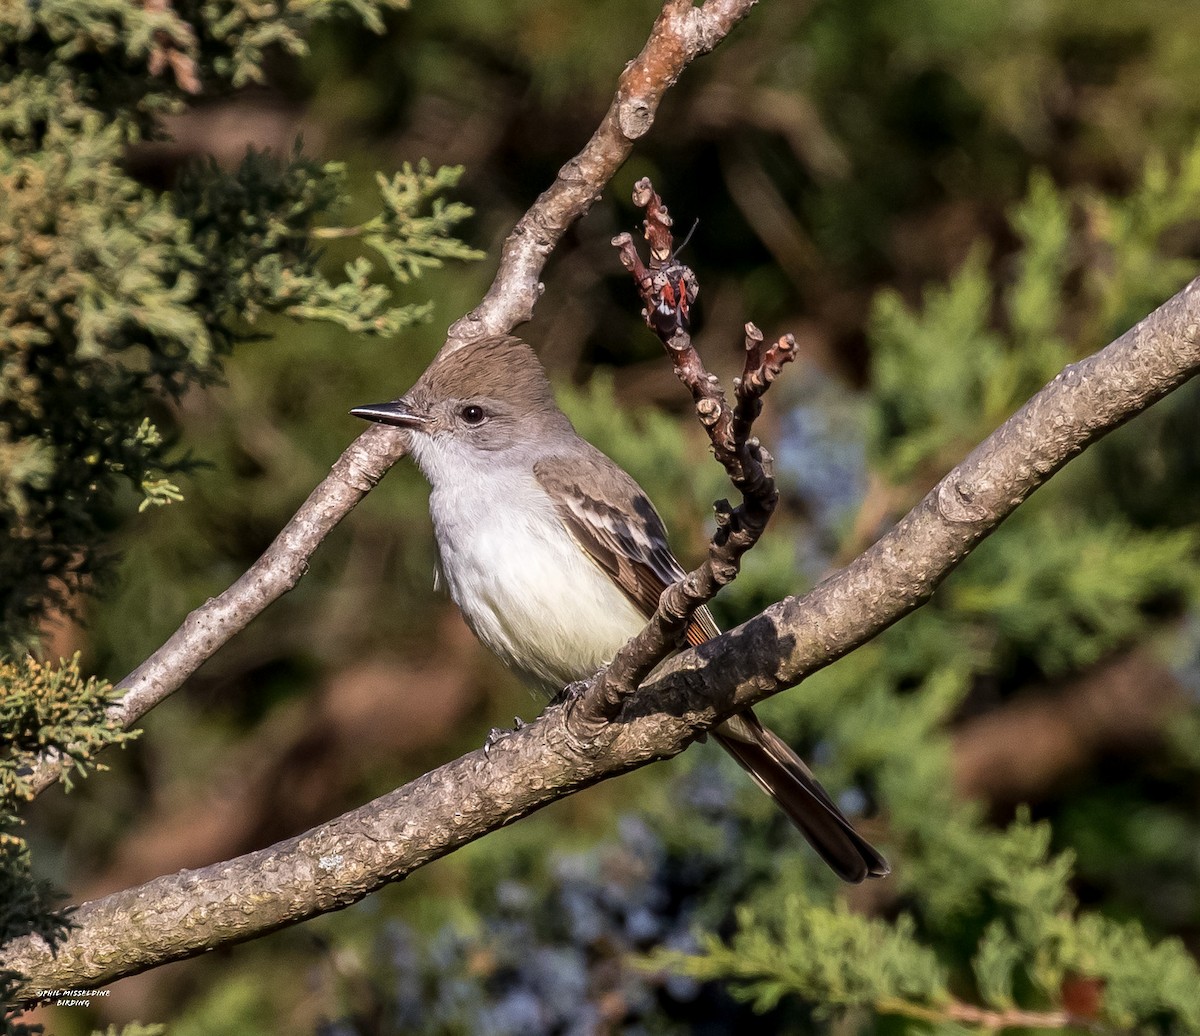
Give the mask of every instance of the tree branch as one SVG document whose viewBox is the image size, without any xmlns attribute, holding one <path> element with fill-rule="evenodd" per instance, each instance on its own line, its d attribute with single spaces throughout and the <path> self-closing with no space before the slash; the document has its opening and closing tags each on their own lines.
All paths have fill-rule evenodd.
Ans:
<svg viewBox="0 0 1200 1036">
<path fill-rule="evenodd" d="M 712 724 L 793 684 L 847 653 L 923 603 L 966 555 L 1066 461 L 1200 371 L 1200 283 L 1197 279 L 1101 352 L 1068 367 L 946 476 L 907 516 L 864 554 L 804 596 L 788 598 L 722 636 L 669 660 L 642 692 L 627 701 L 607 743 L 582 745 L 566 725 L 566 709 L 555 708 L 492 747 L 490 756 L 476 750 L 365 806 L 295 838 L 225 863 L 161 878 L 77 908 L 71 918 L 76 927 L 56 948 L 31 935 L 5 945 L 0 965 L 30 976 L 24 994 L 39 988 L 89 987 L 258 935 L 350 903 L 467 843 L 584 787 L 681 751 Z"/>
<path fill-rule="evenodd" d="M 662 97 L 692 60 L 712 50 L 749 11 L 757 0 L 708 0 L 699 8 L 693 6 L 693 0 L 667 0 L 641 53 L 625 68 L 609 110 L 584 149 L 562 167 L 554 183 L 519 221 L 504 243 L 500 268 L 481 305 L 450 327 L 447 348 L 490 335 L 503 334 L 530 318 L 542 288 L 537 280 L 548 256 L 570 224 L 585 214 L 631 151 L 633 143 L 650 130 Z"/>
<path fill-rule="evenodd" d="M 663 95 L 693 60 L 713 49 L 752 8 L 757 0 L 708 0 L 699 8 L 690 0 L 666 0 L 642 51 L 622 72 L 613 102 L 586 146 L 561 169 L 554 183 L 534 203 L 506 239 L 496 277 L 481 304 L 450 327 L 446 349 L 487 335 L 502 334 L 530 318 L 542 287 L 537 281 L 548 257 L 570 225 L 586 213 L 630 153 L 634 142 L 650 130 Z M 117 685 L 126 693 L 108 712 L 108 719 L 127 728 L 179 688 L 204 662 L 270 604 L 297 585 L 319 543 L 408 450 L 406 435 L 370 426 L 346 450 L 261 557 L 223 593 L 197 608 L 159 649 Z M 65 762 L 54 753 L 41 757 L 29 778 L 33 795 L 38 795 L 62 776 Z"/>
</svg>

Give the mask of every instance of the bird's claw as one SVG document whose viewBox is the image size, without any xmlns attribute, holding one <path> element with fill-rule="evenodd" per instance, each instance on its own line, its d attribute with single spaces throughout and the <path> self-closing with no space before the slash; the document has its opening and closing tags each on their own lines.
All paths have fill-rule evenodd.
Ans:
<svg viewBox="0 0 1200 1036">
<path fill-rule="evenodd" d="M 590 681 L 582 680 L 568 684 L 555 694 L 550 702 L 550 706 L 561 706 L 573 704 L 586 690 Z"/>
<path fill-rule="evenodd" d="M 527 724 L 519 717 L 514 717 L 514 725 L 513 729 L 499 728 L 492 728 L 489 732 L 483 745 L 484 756 L 490 759 L 490 753 L 493 747 L 516 732 L 524 728 Z"/>
</svg>

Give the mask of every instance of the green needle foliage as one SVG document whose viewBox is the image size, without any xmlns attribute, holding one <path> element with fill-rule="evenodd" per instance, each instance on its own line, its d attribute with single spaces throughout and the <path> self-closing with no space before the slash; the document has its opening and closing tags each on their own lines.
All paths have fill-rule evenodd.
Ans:
<svg viewBox="0 0 1200 1036">
<path fill-rule="evenodd" d="M 124 166 L 127 147 L 154 134 L 151 114 L 179 106 L 183 95 L 210 81 L 237 84 L 260 75 L 263 47 L 303 52 L 303 29 L 344 9 L 378 31 L 384 4 L 365 2 L 289 4 L 281 17 L 270 4 L 200 4 L 194 24 L 172 11 L 114 2 L 16 4 L 0 13 L 0 282 L 0 525 L 9 531 L 0 561 L 0 640 L 12 648 L 28 645 L 45 613 L 108 575 L 104 539 L 128 504 L 119 489 L 131 485 L 143 506 L 180 499 L 168 473 L 179 465 L 149 419 L 157 400 L 218 376 L 220 358 L 268 314 L 332 322 L 357 333 L 390 336 L 428 315 L 428 304 L 396 304 L 393 288 L 450 259 L 475 259 L 479 253 L 450 236 L 471 210 L 439 196 L 456 185 L 462 169 L 407 165 L 380 183 L 380 214 L 354 228 L 334 222 L 347 201 L 345 167 L 304 158 L 298 149 L 287 160 L 251 152 L 232 172 L 208 164 L 191 168 L 170 191 L 154 191 L 134 179 Z M 333 238 L 356 238 L 365 249 L 332 275 L 322 261 L 321 242 Z"/>
<path fill-rule="evenodd" d="M 105 768 L 93 756 L 107 746 L 126 743 L 135 736 L 104 716 L 104 710 L 120 694 L 105 682 L 81 676 L 78 655 L 54 668 L 27 657 L 14 661 L 0 660 L 0 729 L 4 734 L 0 759 L 0 944 L 16 936 L 34 932 L 51 942 L 65 934 L 70 922 L 53 906 L 57 897 L 49 883 L 34 877 L 27 842 L 19 836 L 18 808 L 33 797 L 28 781 L 31 766 L 43 752 L 59 752 L 72 764 L 63 770 L 61 781 L 70 789 L 73 776 L 83 777 L 92 770 Z M 0 1002 L 9 1003 L 8 991 L 16 985 L 17 976 L 0 968 Z M 8 1036 L 19 1036 L 36 1030 L 6 1017 L 3 1032 Z"/>
<path fill-rule="evenodd" d="M 1115 652 L 1169 630 L 1169 622 L 1200 598 L 1200 544 L 1194 527 L 1156 528 L 1130 520 L 1097 470 L 1106 464 L 1103 447 L 1098 459 L 1082 463 L 1044 489 L 966 561 L 933 603 L 808 684 L 808 693 L 763 709 L 786 723 L 820 729 L 834 759 L 821 773 L 872 788 L 887 817 L 902 898 L 895 921 L 884 922 L 820 904 L 782 880 L 761 888 L 753 904 L 738 909 L 732 931 L 702 935 L 697 949 L 652 952 L 647 964 L 702 981 L 721 980 L 761 1011 L 794 997 L 822 1012 L 846 1011 L 896 1017 L 919 1029 L 1092 1027 L 1177 1033 L 1200 1033 L 1200 968 L 1179 939 L 1153 939 L 1139 922 L 1082 909 L 1074 894 L 1076 855 L 1052 850 L 1052 827 L 1023 813 L 999 830 L 954 795 L 947 724 L 981 678 L 1001 685 L 1017 671 L 1051 678 L 1084 671 Z M 1173 168 L 1155 159 L 1127 199 L 1065 195 L 1039 175 L 1011 219 L 1022 248 L 1008 265 L 1013 277 L 996 290 L 987 252 L 977 249 L 947 286 L 926 291 L 923 306 L 912 308 L 890 291 L 880 295 L 873 318 L 875 465 L 900 493 L 914 497 L 1066 363 L 1120 331 L 1131 298 L 1163 297 L 1191 272 L 1162 254 L 1164 235 L 1196 211 L 1200 144 Z M 1073 266 L 1084 249 L 1113 258 L 1082 279 Z M 1158 462 L 1177 471 L 1169 451 Z"/>
<path fill-rule="evenodd" d="M 31 0 L 0 5 L 0 529 L 0 744 L 0 939 L 35 930 L 52 939 L 65 929 L 47 885 L 32 878 L 27 844 L 13 833 L 30 766 L 40 753 L 57 749 L 82 776 L 98 748 L 130 738 L 103 716 L 116 691 L 80 676 L 77 660 L 52 670 L 28 656 L 48 615 L 109 581 L 114 558 L 107 541 L 130 512 L 183 499 L 170 474 L 184 463 L 153 423 L 164 402 L 219 378 L 221 359 L 239 342 L 265 337 L 258 329 L 268 315 L 332 323 L 362 335 L 389 336 L 429 315 L 429 304 L 397 301 L 395 287 L 449 261 L 480 255 L 451 235 L 472 210 L 441 196 L 457 184 L 462 169 L 407 165 L 379 182 L 378 215 L 351 229 L 337 224 L 348 203 L 346 168 L 294 154 L 278 157 L 250 152 L 234 170 L 198 163 L 164 191 L 138 181 L 127 167 L 129 148 L 157 136 L 156 115 L 180 109 L 189 95 L 261 81 L 267 50 L 303 55 L 306 35 L 318 22 L 345 15 L 380 33 L 383 13 L 405 6 L 402 0 L 310 0 L 279 5 L 245 1 L 145 4 L 114 0 Z M 356 252 L 336 271 L 322 258 L 326 240 L 345 238 Z M 16 1033 L 28 1028 L 13 1020 L 5 1031 Z"/>
<path fill-rule="evenodd" d="M 789 895 L 767 915 L 747 906 L 736 910 L 737 933 L 728 943 L 712 935 L 705 937 L 696 956 L 665 951 L 650 956 L 647 966 L 673 968 L 702 981 L 719 979 L 730 982 L 761 1011 L 771 1010 L 784 996 L 798 995 L 819 1004 L 819 1016 L 828 1016 L 836 1009 L 895 1000 L 931 1004 L 948 1001 L 947 976 L 936 956 L 918 942 L 910 918 L 891 925 L 850 913 L 843 903 L 828 907 L 806 901 L 800 895 Z M 781 945 L 788 947 L 786 955 L 780 953 Z"/>
</svg>

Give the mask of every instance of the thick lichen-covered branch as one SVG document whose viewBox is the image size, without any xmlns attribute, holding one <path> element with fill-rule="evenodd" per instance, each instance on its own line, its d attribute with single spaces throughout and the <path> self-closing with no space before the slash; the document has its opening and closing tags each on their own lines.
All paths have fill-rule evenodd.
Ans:
<svg viewBox="0 0 1200 1036">
<path fill-rule="evenodd" d="M 717 721 L 801 681 L 920 606 L 966 555 L 1069 459 L 1200 372 L 1200 281 L 1193 282 L 1105 349 L 1065 369 L 940 481 L 908 515 L 861 556 L 802 597 L 788 597 L 736 629 L 666 661 L 639 696 L 626 699 L 611 739 L 584 746 L 567 724 L 567 709 L 554 709 L 492 746 L 466 755 L 341 818 L 259 852 L 194 871 L 171 875 L 78 907 L 70 935 L 56 947 L 33 935 L 6 944 L 0 965 L 30 976 L 24 989 L 95 986 L 228 943 L 241 941 L 350 903 L 477 838 L 589 785 L 681 751 Z"/>
</svg>

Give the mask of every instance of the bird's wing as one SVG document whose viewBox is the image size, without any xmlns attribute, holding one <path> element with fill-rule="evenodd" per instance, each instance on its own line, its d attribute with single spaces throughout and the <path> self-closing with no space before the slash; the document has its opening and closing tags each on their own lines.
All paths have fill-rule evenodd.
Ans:
<svg viewBox="0 0 1200 1036">
<path fill-rule="evenodd" d="M 664 524 L 643 490 L 626 472 L 597 450 L 565 457 L 544 458 L 534 465 L 535 478 L 555 503 L 556 511 L 574 541 L 616 584 L 646 617 L 651 616 L 664 589 L 685 576 L 685 572 L 670 550 Z M 720 632 L 706 609 L 700 609 L 688 630 L 688 641 L 695 645 Z M 603 486 L 603 493 L 596 493 L 594 486 Z"/>
<path fill-rule="evenodd" d="M 573 539 L 647 617 L 654 611 L 663 590 L 686 574 L 670 551 L 663 522 L 638 484 L 602 453 L 592 452 L 541 460 L 534 467 L 535 477 L 554 502 L 559 516 Z M 717 740 L 777 803 L 833 870 L 846 881 L 859 882 L 869 876 L 884 876 L 890 871 L 886 859 L 857 833 L 796 753 L 746 708 L 712 730 Z M 688 642 L 695 646 L 720 632 L 706 608 L 699 609 L 687 631 Z M 585 487 L 603 486 L 603 493 Z"/>
<path fill-rule="evenodd" d="M 663 590 L 684 577 L 684 570 L 671 552 L 662 520 L 639 485 L 598 450 L 538 461 L 532 471 L 550 497 L 572 539 L 623 591 L 646 617 L 657 607 Z M 888 862 L 852 826 L 798 755 L 776 734 L 766 729 L 748 707 L 712 729 L 717 740 L 778 804 L 841 879 L 854 882 L 888 873 Z M 688 642 L 696 645 L 720 633 L 706 607 L 697 612 L 688 628 Z M 602 493 L 586 487 L 604 486 Z"/>
</svg>

